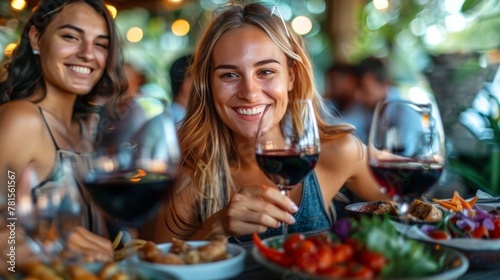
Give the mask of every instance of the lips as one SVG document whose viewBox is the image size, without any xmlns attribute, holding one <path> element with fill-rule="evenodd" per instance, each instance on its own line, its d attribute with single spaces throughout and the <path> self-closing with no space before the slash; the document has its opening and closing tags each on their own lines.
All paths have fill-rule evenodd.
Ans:
<svg viewBox="0 0 500 280">
<path fill-rule="evenodd" d="M 92 69 L 87 67 L 71 65 L 67 67 L 69 68 L 69 69 L 77 73 L 82 74 L 88 75 L 89 74 L 92 72 Z"/>
<path fill-rule="evenodd" d="M 257 106 L 249 108 L 235 108 L 235 111 L 239 114 L 247 116 L 253 116 L 261 114 L 264 110 L 265 109 L 265 105 L 259 105 L 261 106 Z"/>
</svg>

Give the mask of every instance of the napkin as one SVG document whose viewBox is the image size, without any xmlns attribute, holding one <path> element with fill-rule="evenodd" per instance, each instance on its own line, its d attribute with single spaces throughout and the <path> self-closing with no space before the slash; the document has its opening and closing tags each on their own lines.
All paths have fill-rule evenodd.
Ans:
<svg viewBox="0 0 500 280">
<path fill-rule="evenodd" d="M 488 211 L 500 208 L 500 197 L 494 197 L 483 191 L 479 190 L 475 193 L 478 198 L 476 205 L 478 206 L 485 211 L 489 212 Z"/>
</svg>

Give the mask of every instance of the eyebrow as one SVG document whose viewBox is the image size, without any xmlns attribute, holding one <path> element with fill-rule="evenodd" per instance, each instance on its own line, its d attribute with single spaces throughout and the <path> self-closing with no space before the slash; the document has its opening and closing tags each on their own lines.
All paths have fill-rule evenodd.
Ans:
<svg viewBox="0 0 500 280">
<path fill-rule="evenodd" d="M 84 30 L 76 26 L 70 24 L 66 24 L 58 28 L 59 29 L 71 29 L 81 34 L 84 34 L 85 32 Z M 99 35 L 98 37 L 101 38 L 110 40 L 110 36 L 108 35 Z"/>
<path fill-rule="evenodd" d="M 279 64 L 281 63 L 277 60 L 273 59 L 265 59 L 267 60 L 262 60 L 255 63 L 254 66 L 260 66 L 268 64 L 275 63 Z M 238 68 L 234 65 L 226 64 L 219 64 L 221 65 L 217 65 L 214 69 L 214 71 L 220 69 L 233 69 Z"/>
</svg>

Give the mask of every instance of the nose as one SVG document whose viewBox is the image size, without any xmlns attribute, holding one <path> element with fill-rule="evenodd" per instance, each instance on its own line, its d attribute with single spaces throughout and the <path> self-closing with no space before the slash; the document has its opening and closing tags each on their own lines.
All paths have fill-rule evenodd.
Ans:
<svg viewBox="0 0 500 280">
<path fill-rule="evenodd" d="M 86 60 L 90 60 L 94 59 L 95 55 L 94 51 L 95 51 L 93 43 L 89 42 L 82 42 L 80 46 L 79 53 L 78 51 L 77 56 Z"/>
<path fill-rule="evenodd" d="M 240 88 L 238 92 L 238 97 L 245 100 L 250 101 L 255 100 L 258 95 L 260 91 L 260 89 L 259 82 L 253 77 L 243 78 L 242 80 Z"/>
</svg>

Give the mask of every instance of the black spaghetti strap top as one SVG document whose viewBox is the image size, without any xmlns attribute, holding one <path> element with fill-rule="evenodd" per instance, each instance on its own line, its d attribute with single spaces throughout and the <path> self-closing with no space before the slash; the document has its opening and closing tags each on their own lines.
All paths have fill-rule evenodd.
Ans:
<svg viewBox="0 0 500 280">
<path fill-rule="evenodd" d="M 57 181 L 61 180 L 64 176 L 63 156 L 65 155 L 79 158 L 80 154 L 71 150 L 61 149 L 58 144 L 45 118 L 41 107 L 38 107 L 42 118 L 45 125 L 48 131 L 55 148 L 57 156 L 55 160 L 54 166 L 47 176 L 36 186 L 32 190 L 32 197 L 35 198 L 35 193 L 36 189 L 40 188 L 48 182 L 53 181 Z M 96 219 L 94 218 L 96 214 L 92 209 L 90 201 L 85 194 L 78 181 L 79 180 L 75 180 L 81 197 L 84 205 L 83 210 L 84 215 L 82 223 L 84 227 L 93 232 L 99 231 L 95 227 Z"/>
</svg>

